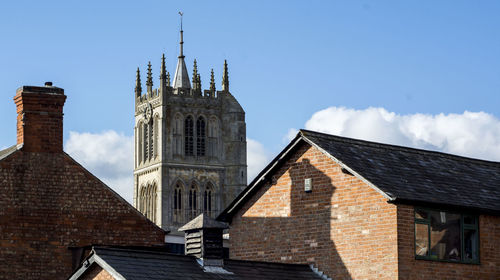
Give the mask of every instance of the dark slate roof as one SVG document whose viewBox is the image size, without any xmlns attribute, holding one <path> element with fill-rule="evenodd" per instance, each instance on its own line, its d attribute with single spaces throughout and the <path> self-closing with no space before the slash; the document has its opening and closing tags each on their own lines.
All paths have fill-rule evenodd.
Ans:
<svg viewBox="0 0 500 280">
<path fill-rule="evenodd" d="M 474 211 L 500 215 L 500 163 L 464 157 L 438 152 L 372 142 L 326 134 L 305 130 L 301 130 L 296 137 L 248 186 L 216 219 L 229 221 L 236 212 L 268 178 L 268 174 L 273 172 L 296 146 L 296 144 L 304 141 L 321 149 L 334 160 L 338 161 L 346 170 L 361 178 L 384 195 L 390 201 L 396 203 L 420 204 L 436 207 L 464 208 Z"/>
<path fill-rule="evenodd" d="M 88 257 L 89 265 L 84 265 L 74 273 L 70 279 L 76 279 L 83 274 L 85 270 L 96 264 L 100 266 L 118 279 L 137 280 L 149 280 L 208 279 L 228 280 L 245 279 L 286 279 L 290 280 L 299 279 L 324 279 L 317 274 L 307 265 L 286 264 L 230 260 L 224 260 L 224 269 L 232 274 L 227 274 L 208 272 L 204 271 L 203 267 L 199 265 L 197 259 L 191 256 L 177 255 L 167 253 L 155 250 L 137 250 L 121 248 L 108 248 L 94 247 L 92 254 Z"/>
<path fill-rule="evenodd" d="M 500 163 L 463 157 L 454 155 L 431 151 L 365 141 L 302 130 L 302 135 L 371 183 L 386 194 L 393 200 L 424 202 L 469 208 L 500 213 Z"/>
<path fill-rule="evenodd" d="M 4 159 L 5 158 L 17 150 L 17 148 L 15 144 L 14 146 L 12 146 L 3 150 L 0 150 L 0 160 Z"/>
</svg>

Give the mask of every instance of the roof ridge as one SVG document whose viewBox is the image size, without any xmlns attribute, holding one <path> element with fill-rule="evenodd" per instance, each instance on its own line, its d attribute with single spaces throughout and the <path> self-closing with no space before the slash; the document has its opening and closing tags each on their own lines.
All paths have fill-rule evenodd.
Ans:
<svg viewBox="0 0 500 280">
<path fill-rule="evenodd" d="M 418 154 L 432 154 L 441 156 L 447 158 L 452 158 L 457 160 L 478 162 L 489 165 L 500 165 L 500 162 L 482 159 L 475 158 L 437 151 L 423 149 L 393 144 L 383 143 L 360 139 L 330 134 L 314 131 L 303 129 L 299 129 L 302 135 L 307 138 L 308 133 L 312 134 L 316 134 L 316 136 L 324 138 L 334 138 L 337 140 L 345 143 L 362 145 L 369 146 L 377 148 L 397 150 Z"/>
<path fill-rule="evenodd" d="M 268 264 L 275 265 L 292 266 L 301 267 L 311 267 L 307 264 L 295 263 L 289 263 L 273 262 L 263 261 L 247 260 L 233 259 L 227 258 L 229 259 L 224 259 L 224 261 L 244 263 L 251 264 L 255 264 L 270 265 Z"/>
<path fill-rule="evenodd" d="M 172 256 L 177 257 L 181 257 L 189 259 L 190 259 L 194 258 L 192 256 L 182 255 L 164 251 L 158 250 L 154 250 L 155 247 L 152 247 L 153 250 L 149 250 L 146 248 L 141 248 L 143 249 L 137 248 L 130 248 L 112 247 L 108 247 L 94 246 L 93 249 L 96 250 L 102 250 L 114 252 L 131 252 L 148 254 L 155 255 Z"/>
</svg>

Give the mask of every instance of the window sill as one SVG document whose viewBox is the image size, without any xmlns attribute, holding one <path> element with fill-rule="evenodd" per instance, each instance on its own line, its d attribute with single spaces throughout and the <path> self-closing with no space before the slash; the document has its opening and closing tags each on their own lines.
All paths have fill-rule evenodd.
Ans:
<svg viewBox="0 0 500 280">
<path fill-rule="evenodd" d="M 445 263 L 463 264 L 474 265 L 481 265 L 480 261 L 463 261 L 445 260 L 433 259 L 429 257 L 415 256 L 415 260 L 431 261 Z"/>
</svg>

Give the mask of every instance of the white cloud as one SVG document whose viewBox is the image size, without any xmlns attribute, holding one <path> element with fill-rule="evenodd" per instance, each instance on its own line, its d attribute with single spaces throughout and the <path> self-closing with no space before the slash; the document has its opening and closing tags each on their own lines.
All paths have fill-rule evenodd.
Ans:
<svg viewBox="0 0 500 280">
<path fill-rule="evenodd" d="M 86 168 L 124 198 L 131 203 L 133 198 L 133 137 L 126 136 L 111 130 L 100 133 L 88 133 L 70 132 L 70 136 L 65 145 L 65 151 Z"/>
<path fill-rule="evenodd" d="M 88 133 L 70 132 L 70 136 L 65 145 L 65 151 L 86 168 L 124 198 L 131 203 L 133 198 L 133 138 L 111 130 L 100 133 Z M 269 154 L 258 141 L 251 139 L 247 139 L 248 179 L 250 181 L 262 170 L 269 161 Z"/>
<path fill-rule="evenodd" d="M 265 149 L 261 143 L 253 139 L 247 138 L 247 166 L 248 164 L 247 173 L 247 179 L 250 183 L 254 178 L 269 162 L 269 153 Z"/>
<path fill-rule="evenodd" d="M 306 129 L 355 138 L 379 142 L 436 150 L 465 156 L 500 161 L 500 120 L 491 114 L 480 112 L 465 112 L 461 114 L 440 114 L 436 115 L 424 114 L 416 114 L 400 115 L 382 108 L 375 108 L 371 107 L 363 110 L 358 110 L 341 107 L 330 107 L 313 114 L 311 118 L 305 124 Z"/>
<path fill-rule="evenodd" d="M 283 136 L 283 142 L 287 142 L 287 143 L 292 141 L 297 135 L 298 131 L 299 133 L 298 129 L 292 128 L 290 128 L 285 136 L 284 138 Z"/>
</svg>

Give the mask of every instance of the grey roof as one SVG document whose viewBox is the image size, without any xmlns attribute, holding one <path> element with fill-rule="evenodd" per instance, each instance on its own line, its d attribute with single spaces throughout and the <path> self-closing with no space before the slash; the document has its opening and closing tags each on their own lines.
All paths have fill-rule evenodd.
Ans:
<svg viewBox="0 0 500 280">
<path fill-rule="evenodd" d="M 17 149 L 16 145 L 9 147 L 3 150 L 0 150 L 0 160 L 4 159 L 5 158 L 16 151 L 17 151 Z"/>
<path fill-rule="evenodd" d="M 198 216 L 180 228 L 179 227 L 179 231 L 184 231 L 198 229 L 207 228 L 211 228 L 226 229 L 229 227 L 228 224 L 223 222 L 217 221 L 202 213 Z"/>
<path fill-rule="evenodd" d="M 462 208 L 496 215 L 500 215 L 500 163 L 464 157 L 438 152 L 372 142 L 326 134 L 305 130 L 301 130 L 293 141 L 278 155 L 220 215 L 217 219 L 229 221 L 236 212 L 264 183 L 272 172 L 281 165 L 291 151 L 296 148 L 298 143 L 305 142 L 317 147 L 334 160 L 340 163 L 347 171 L 360 178 L 377 190 L 390 201 L 396 203 L 418 204 L 439 207 Z"/>
<path fill-rule="evenodd" d="M 77 279 L 82 276 L 85 270 L 96 264 L 100 266 L 117 279 L 140 280 L 203 279 L 224 279 L 228 280 L 245 279 L 286 279 L 290 280 L 299 279 L 323 279 L 307 265 L 285 264 L 248 261 L 224 260 L 224 269 L 228 273 L 216 273 L 204 271 L 203 267 L 198 264 L 196 258 L 189 256 L 171 254 L 155 250 L 139 250 L 120 248 L 108 248 L 94 247 L 92 254 L 88 259 L 90 264 L 81 266 L 69 279 Z"/>
</svg>

